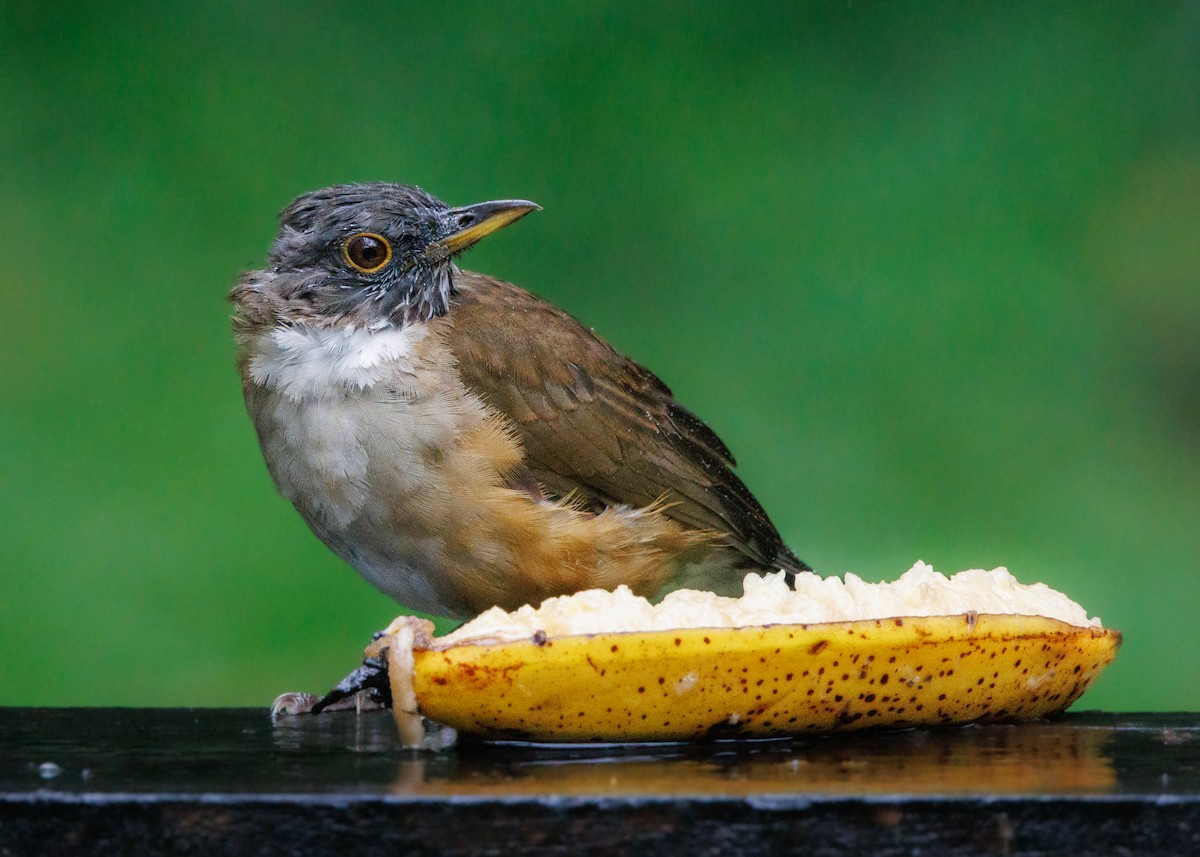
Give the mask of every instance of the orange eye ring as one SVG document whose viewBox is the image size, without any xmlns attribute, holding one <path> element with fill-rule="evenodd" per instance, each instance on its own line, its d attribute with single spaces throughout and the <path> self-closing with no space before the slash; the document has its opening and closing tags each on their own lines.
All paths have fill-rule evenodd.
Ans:
<svg viewBox="0 0 1200 857">
<path fill-rule="evenodd" d="M 376 273 L 388 265 L 392 258 L 392 249 L 387 239 L 376 233 L 365 232 L 356 234 L 347 238 L 342 247 L 343 259 L 354 269 L 367 274 Z"/>
</svg>

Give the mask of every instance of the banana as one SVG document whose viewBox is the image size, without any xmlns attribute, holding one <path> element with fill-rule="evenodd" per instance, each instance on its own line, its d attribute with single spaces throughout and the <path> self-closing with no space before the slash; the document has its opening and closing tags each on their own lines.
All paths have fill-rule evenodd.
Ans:
<svg viewBox="0 0 1200 857">
<path fill-rule="evenodd" d="M 414 695 L 423 716 L 475 737 L 545 742 L 636 742 L 772 736 L 866 728 L 950 725 L 979 721 L 1034 719 L 1060 713 L 1075 701 L 1116 654 L 1121 638 L 1118 632 L 1030 616 L 970 614 L 728 629 L 689 629 L 537 638 L 519 642 L 439 645 L 423 626 L 412 654 L 411 692 L 404 669 L 390 671 L 394 699 Z M 416 620 L 404 616 L 373 647 L 399 653 L 393 637 Z"/>
<path fill-rule="evenodd" d="M 368 657 L 387 659 L 395 713 L 406 743 L 420 742 L 419 714 L 465 734 L 487 738 L 541 742 L 649 742 L 768 737 L 880 727 L 897 728 L 1039 718 L 1062 712 L 1075 701 L 1116 654 L 1122 635 L 1102 627 L 1065 596 L 1041 585 L 1021 586 L 1004 569 L 945 577 L 920 564 L 894 584 L 866 584 L 855 578 L 798 580 L 795 592 L 781 578 L 748 576 L 743 600 L 683 591 L 654 606 L 626 591 L 583 593 L 512 613 L 488 612 L 447 637 L 434 637 L 430 622 L 402 616 L 367 650 Z M 882 613 L 898 607 L 927 612 L 962 602 L 964 592 L 978 603 L 1007 611 L 752 624 L 764 616 L 763 604 L 795 600 L 782 616 L 810 610 L 815 600 L 828 602 L 816 615 Z M 1040 609 L 1060 617 L 1028 615 Z"/>
</svg>

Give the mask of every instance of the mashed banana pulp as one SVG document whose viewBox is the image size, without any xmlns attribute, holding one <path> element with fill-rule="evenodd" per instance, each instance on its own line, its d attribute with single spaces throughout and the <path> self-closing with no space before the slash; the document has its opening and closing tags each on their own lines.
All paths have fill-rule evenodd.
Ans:
<svg viewBox="0 0 1200 857">
<path fill-rule="evenodd" d="M 967 613 L 1042 616 L 1080 627 L 1101 628 L 1100 618 L 1089 618 L 1085 609 L 1065 595 L 1041 583 L 1022 585 L 1004 568 L 962 571 L 948 578 L 920 560 L 896 581 L 871 584 L 848 572 L 844 579 L 807 573 L 797 574 L 794 590 L 787 586 L 784 572 L 746 575 L 743 596 L 737 599 L 697 590 L 680 590 L 669 594 L 657 605 L 621 586 L 614 591 L 592 590 L 546 600 L 538 609 L 527 605 L 510 613 L 495 607 L 437 641 L 442 646 L 479 642 L 498 643 L 527 639 L 540 632 L 550 637 L 633 631 L 653 631 L 693 628 L 726 628 L 792 624 L 808 624 L 903 617 L 946 616 Z"/>
</svg>

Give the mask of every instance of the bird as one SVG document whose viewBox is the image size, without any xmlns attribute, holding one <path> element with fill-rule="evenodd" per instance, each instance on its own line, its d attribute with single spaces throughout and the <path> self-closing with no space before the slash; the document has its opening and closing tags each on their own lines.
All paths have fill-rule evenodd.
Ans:
<svg viewBox="0 0 1200 857">
<path fill-rule="evenodd" d="M 623 355 L 565 311 L 517 286 L 458 266 L 458 257 L 481 239 L 540 208 L 533 201 L 510 199 L 453 207 L 413 185 L 372 182 L 337 185 L 303 194 L 284 209 L 264 269 L 243 273 L 229 295 L 244 400 L 273 482 L 320 540 L 369 582 L 408 609 L 451 618 L 470 618 L 494 606 L 507 610 L 587 589 L 626 587 L 652 598 L 683 585 L 736 595 L 748 570 L 809 571 L 786 545 L 758 501 L 733 471 L 735 460 L 726 445 L 652 372 Z"/>
</svg>

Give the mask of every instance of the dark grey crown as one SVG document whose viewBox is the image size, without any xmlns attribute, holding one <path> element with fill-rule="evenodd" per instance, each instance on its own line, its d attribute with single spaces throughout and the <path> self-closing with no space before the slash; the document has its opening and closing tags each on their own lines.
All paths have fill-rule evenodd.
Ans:
<svg viewBox="0 0 1200 857">
<path fill-rule="evenodd" d="M 281 229 L 268 255 L 275 290 L 289 303 L 307 304 L 304 314 L 377 328 L 430 319 L 446 312 L 452 288 L 452 263 L 448 257 L 428 254 L 428 248 L 455 227 L 449 219 L 450 206 L 417 187 L 377 182 L 335 186 L 301 195 L 280 214 Z M 348 239 L 363 232 L 383 236 L 391 245 L 392 262 L 373 274 L 360 271 L 348 264 L 342 249 Z"/>
</svg>

